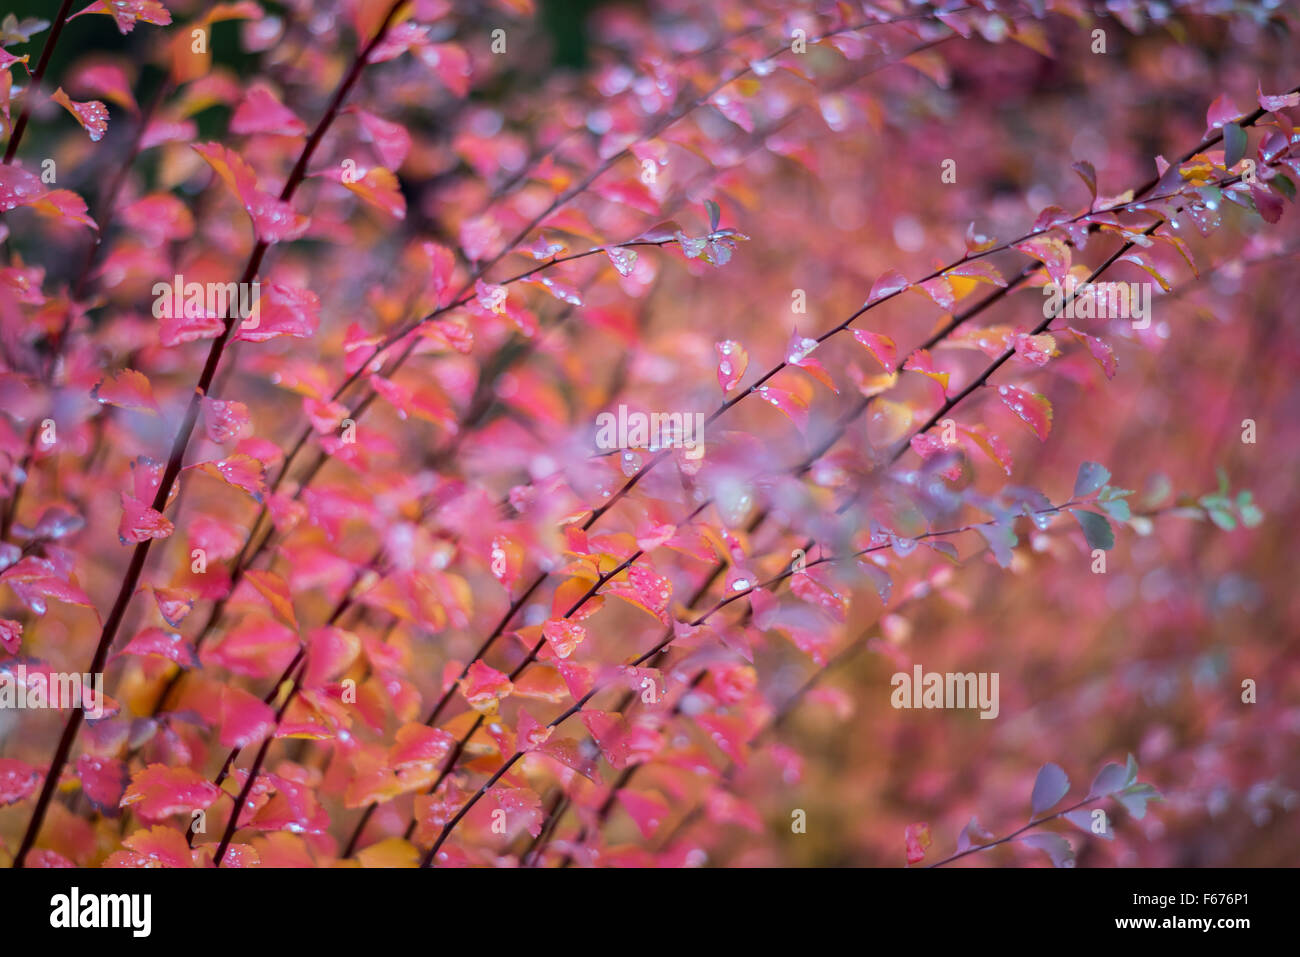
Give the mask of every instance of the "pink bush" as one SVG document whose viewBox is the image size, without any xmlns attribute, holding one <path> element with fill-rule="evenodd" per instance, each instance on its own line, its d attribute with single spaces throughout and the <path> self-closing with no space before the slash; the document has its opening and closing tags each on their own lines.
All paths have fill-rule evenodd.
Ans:
<svg viewBox="0 0 1300 957">
<path fill-rule="evenodd" d="M 581 21 L 523 0 L 457 6 L 443 0 L 131 0 L 0 26 L 0 105 L 8 138 L 0 178 L 0 467 L 0 858 L 16 866 L 578 865 L 1052 863 L 1225 865 L 1287 862 L 1282 820 L 1300 798 L 1293 539 L 1297 385 L 1295 185 L 1300 168 L 1292 13 L 1197 2 L 603 3 Z"/>
</svg>

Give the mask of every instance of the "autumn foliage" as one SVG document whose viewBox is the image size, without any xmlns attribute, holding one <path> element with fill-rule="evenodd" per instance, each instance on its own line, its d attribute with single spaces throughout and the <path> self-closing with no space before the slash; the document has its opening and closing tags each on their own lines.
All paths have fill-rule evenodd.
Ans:
<svg viewBox="0 0 1300 957">
<path fill-rule="evenodd" d="M 0 646 L 0 863 L 22 866 L 512 866 L 908 864 L 1210 865 L 1294 863 L 1300 790 L 1294 468 L 1300 421 L 1296 184 L 1300 179 L 1300 72 L 1293 5 L 1137 0 L 539 3 L 529 0 L 99 0 L 48 4 L 0 23 Z M 85 681 L 80 702 L 48 700 L 69 675 Z M 982 700 L 955 700 L 943 676 L 957 673 Z"/>
</svg>

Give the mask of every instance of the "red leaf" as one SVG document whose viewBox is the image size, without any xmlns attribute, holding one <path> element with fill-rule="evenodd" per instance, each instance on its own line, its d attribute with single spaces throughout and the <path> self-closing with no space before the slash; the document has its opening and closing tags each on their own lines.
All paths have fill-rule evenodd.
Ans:
<svg viewBox="0 0 1300 957">
<path fill-rule="evenodd" d="M 216 647 L 204 645 L 200 655 L 203 665 L 215 664 L 240 675 L 255 678 L 269 678 L 280 674 L 295 655 L 299 645 L 297 633 L 267 617 L 258 616 L 247 618 L 224 635 Z"/>
<path fill-rule="evenodd" d="M 1049 334 L 1030 335 L 1021 333 L 1011 337 L 1010 344 L 1013 348 L 1016 355 L 1025 361 L 1036 366 L 1046 365 L 1057 352 L 1055 338 Z"/>
<path fill-rule="evenodd" d="M 194 219 L 187 206 L 177 197 L 169 193 L 157 193 L 143 197 L 124 209 L 121 214 L 124 223 L 150 245 L 158 246 L 164 242 L 189 238 L 194 232 Z"/>
</svg>

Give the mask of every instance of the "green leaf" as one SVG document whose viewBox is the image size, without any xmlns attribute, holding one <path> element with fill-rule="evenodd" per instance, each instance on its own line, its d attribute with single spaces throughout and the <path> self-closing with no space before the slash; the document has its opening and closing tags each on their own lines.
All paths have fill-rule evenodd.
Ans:
<svg viewBox="0 0 1300 957">
<path fill-rule="evenodd" d="M 1073 492 L 1074 498 L 1081 498 L 1091 494 L 1106 485 L 1110 478 L 1110 472 L 1103 466 L 1094 462 L 1084 462 L 1079 467 Z"/>
<path fill-rule="evenodd" d="M 1217 508 L 1211 508 L 1207 510 L 1209 517 L 1214 524 L 1223 530 L 1228 531 L 1234 530 L 1237 525 L 1236 520 L 1230 512 Z"/>
<path fill-rule="evenodd" d="M 1269 182 L 1272 187 L 1283 195 L 1291 202 L 1295 202 L 1296 194 L 1297 190 L 1295 185 L 1286 175 L 1277 172 Z"/>
<path fill-rule="evenodd" d="M 1101 508 L 1115 521 L 1123 523 L 1128 522 L 1131 518 L 1131 511 L 1128 503 L 1121 498 L 1117 498 L 1110 500 L 1103 500 L 1099 503 Z"/>
<path fill-rule="evenodd" d="M 1146 483 L 1142 501 L 1144 505 L 1149 508 L 1157 506 L 1171 494 L 1173 489 L 1172 484 L 1168 477 L 1161 472 L 1149 477 Z"/>
<path fill-rule="evenodd" d="M 705 200 L 704 204 L 709 215 L 710 227 L 710 232 L 716 232 L 719 226 L 720 220 L 720 208 L 717 203 L 711 200 Z"/>
<path fill-rule="evenodd" d="M 1146 815 L 1146 804 L 1150 801 L 1163 801 L 1162 797 L 1152 785 L 1145 783 L 1136 783 L 1115 795 L 1116 800 L 1120 802 L 1133 817 L 1140 820 Z"/>
<path fill-rule="evenodd" d="M 1251 529 L 1262 523 L 1263 513 L 1252 501 L 1252 493 L 1248 491 L 1243 491 L 1238 494 L 1237 507 L 1243 525 Z"/>
<path fill-rule="evenodd" d="M 1234 123 L 1229 123 L 1222 128 L 1225 147 L 1225 167 L 1231 168 L 1237 165 L 1244 156 L 1247 145 L 1247 136 L 1240 126 Z"/>
<path fill-rule="evenodd" d="M 1073 510 L 1072 513 L 1083 529 L 1089 548 L 1107 551 L 1114 547 L 1114 536 L 1112 528 L 1106 518 L 1096 513 L 1082 510 Z"/>
</svg>

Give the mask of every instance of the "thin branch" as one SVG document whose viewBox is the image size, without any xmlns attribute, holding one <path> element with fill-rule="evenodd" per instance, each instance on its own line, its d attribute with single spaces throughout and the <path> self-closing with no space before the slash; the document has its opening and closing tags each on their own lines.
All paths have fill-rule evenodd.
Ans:
<svg viewBox="0 0 1300 957">
<path fill-rule="evenodd" d="M 3 165 L 11 165 L 23 136 L 33 107 L 33 100 L 43 79 L 55 46 L 66 23 L 73 0 L 63 0 L 58 11 L 35 68 L 30 75 L 30 82 L 24 98 L 23 108 L 12 129 L 11 136 L 3 157 Z"/>
<path fill-rule="evenodd" d="M 168 497 L 183 465 L 184 458 L 204 397 L 211 385 L 225 348 L 239 322 L 232 312 L 225 320 L 223 333 L 214 340 L 175 439 L 152 505 L 159 512 L 166 508 Z M 398 10 L 408 0 L 394 0 L 375 35 L 359 54 L 338 88 L 327 110 L 305 146 L 298 162 L 280 194 L 282 202 L 291 199 L 302 180 L 308 160 L 336 115 L 341 104 L 357 81 L 372 51 L 385 37 Z M 84 708 L 75 708 L 65 726 L 12 867 L 22 867 L 27 854 L 34 845 L 85 714 Z M 134 592 L 153 540 L 146 539 L 136 545 L 113 606 L 103 628 L 88 673 L 100 673 Z M 255 244 L 240 282 L 247 285 L 257 274 L 270 244 L 259 240 Z"/>
</svg>

